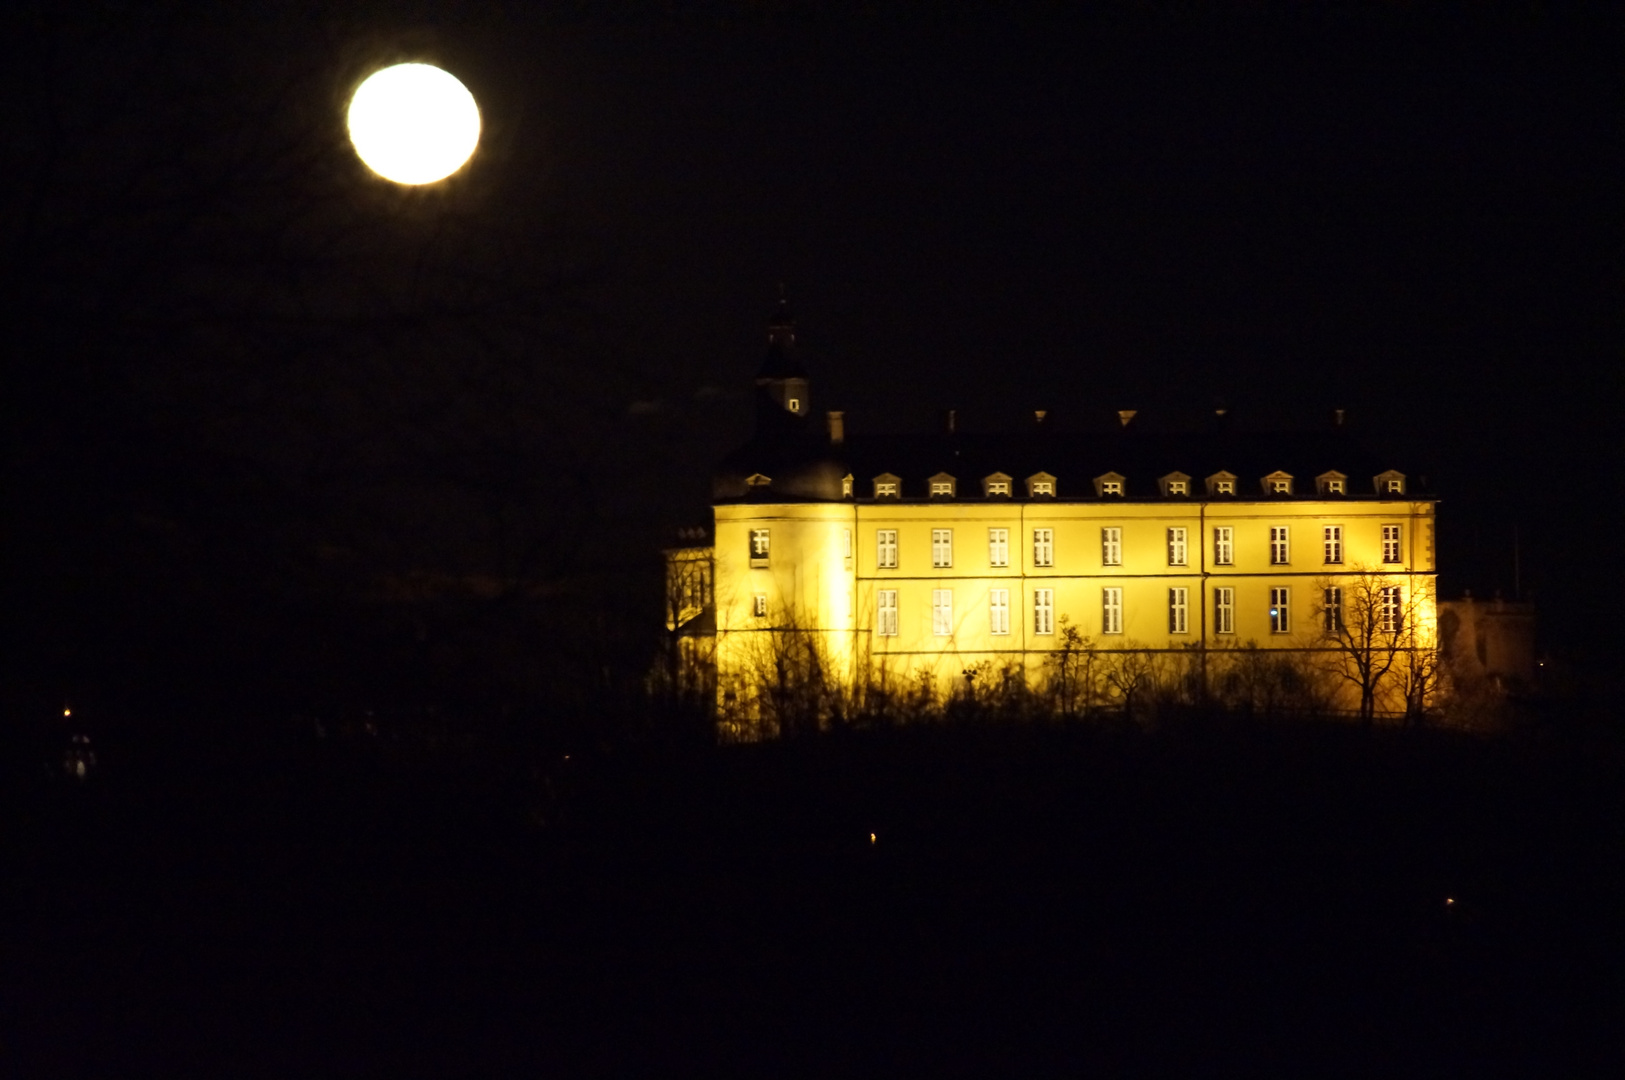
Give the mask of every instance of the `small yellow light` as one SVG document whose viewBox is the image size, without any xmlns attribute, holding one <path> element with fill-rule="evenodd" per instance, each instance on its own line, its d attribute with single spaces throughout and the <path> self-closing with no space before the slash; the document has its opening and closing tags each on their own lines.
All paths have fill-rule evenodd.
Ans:
<svg viewBox="0 0 1625 1080">
<path fill-rule="evenodd" d="M 71 716 L 71 709 L 67 708 L 64 708 L 63 715 L 65 718 Z"/>
<path fill-rule="evenodd" d="M 1454 898 L 1446 898 L 1446 905 L 1448 906 L 1453 905 L 1455 902 Z"/>
<path fill-rule="evenodd" d="M 871 844 L 875 844 L 877 841 L 877 837 L 875 833 L 871 832 L 869 836 Z"/>
</svg>

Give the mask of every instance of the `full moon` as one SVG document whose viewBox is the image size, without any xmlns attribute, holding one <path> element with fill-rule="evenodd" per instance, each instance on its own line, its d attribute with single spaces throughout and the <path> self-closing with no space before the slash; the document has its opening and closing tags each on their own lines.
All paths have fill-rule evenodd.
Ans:
<svg viewBox="0 0 1625 1080">
<path fill-rule="evenodd" d="M 473 96 L 456 77 L 432 65 L 412 63 L 383 68 L 363 81 L 353 95 L 347 115 L 348 131 L 358 156 L 374 173 L 404 186 L 433 183 L 457 171 L 471 157 L 480 136 L 480 114 Z"/>
</svg>

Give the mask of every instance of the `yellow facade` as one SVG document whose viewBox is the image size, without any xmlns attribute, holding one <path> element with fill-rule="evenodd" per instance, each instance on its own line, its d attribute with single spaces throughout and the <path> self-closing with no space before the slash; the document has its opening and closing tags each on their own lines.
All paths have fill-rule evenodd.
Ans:
<svg viewBox="0 0 1625 1080">
<path fill-rule="evenodd" d="M 715 507 L 716 626 L 719 672 L 747 668 L 759 635 L 787 630 L 816 634 L 847 679 L 872 680 L 883 666 L 896 672 L 933 671 L 944 686 L 980 660 L 1036 671 L 1054 651 L 1061 627 L 1075 625 L 1099 650 L 1217 648 L 1251 642 L 1267 648 L 1314 648 L 1324 622 L 1325 586 L 1366 571 L 1391 577 L 1431 631 L 1434 562 L 1434 503 L 1427 499 L 1295 499 L 1196 501 L 1179 497 L 1165 501 L 945 500 L 722 504 Z M 896 633 L 881 633 L 882 592 L 895 592 Z M 895 531 L 895 565 L 881 565 L 881 531 Z M 1398 529 L 1398 561 L 1384 561 L 1384 528 Z M 1221 624 L 1215 589 L 1233 589 L 1228 625 Z M 1116 625 L 1108 625 L 1107 589 L 1121 590 Z M 1043 588 L 1052 591 L 1049 617 L 1041 621 L 1035 604 Z M 1006 593 L 1006 619 L 994 623 L 994 590 Z M 1040 530 L 1049 530 L 1049 565 L 1038 565 Z M 753 534 L 766 530 L 766 557 L 752 558 Z M 1287 589 L 1284 620 L 1271 612 L 1277 589 Z M 1219 563 L 1220 529 L 1229 529 L 1229 563 Z M 1271 561 L 1278 545 L 1285 528 L 1285 562 Z M 1175 607 L 1184 600 L 1183 630 Z M 1338 530 L 1328 551 L 1328 526 Z"/>
</svg>

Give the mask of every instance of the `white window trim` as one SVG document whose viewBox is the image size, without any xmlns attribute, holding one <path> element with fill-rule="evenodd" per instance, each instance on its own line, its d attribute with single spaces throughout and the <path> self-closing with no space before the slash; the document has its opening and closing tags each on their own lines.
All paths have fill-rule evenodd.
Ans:
<svg viewBox="0 0 1625 1080">
<path fill-rule="evenodd" d="M 898 567 L 899 557 L 898 531 L 894 529 L 877 529 L 876 534 L 877 569 L 894 569 Z"/>
<path fill-rule="evenodd" d="M 1270 632 L 1276 635 L 1290 634 L 1290 588 L 1283 586 L 1270 586 L 1269 594 Z"/>
<path fill-rule="evenodd" d="M 953 568 L 953 530 L 950 528 L 932 529 L 932 565 L 934 569 Z"/>
<path fill-rule="evenodd" d="M 1390 523 L 1381 525 L 1382 557 L 1383 563 L 1388 565 L 1401 564 L 1403 560 L 1403 534 L 1402 525 Z"/>
<path fill-rule="evenodd" d="M 1234 635 L 1234 587 L 1219 586 L 1214 588 L 1214 634 L 1219 635 Z"/>
<path fill-rule="evenodd" d="M 1339 565 L 1343 563 L 1344 543 L 1344 526 L 1338 525 L 1323 525 L 1323 554 L 1325 565 Z"/>
<path fill-rule="evenodd" d="M 754 617 L 761 618 L 766 617 L 767 613 L 767 598 L 766 594 L 758 593 L 753 596 L 752 612 Z"/>
<path fill-rule="evenodd" d="M 942 637 L 950 637 L 953 633 L 953 589 L 933 589 L 933 636 Z"/>
<path fill-rule="evenodd" d="M 1323 588 L 1322 622 L 1323 630 L 1329 634 L 1341 631 L 1343 627 L 1343 611 L 1342 588 L 1338 586 L 1328 586 Z"/>
<path fill-rule="evenodd" d="M 1033 623 L 1035 635 L 1046 636 L 1054 635 L 1053 599 L 1053 589 L 1047 588 L 1034 589 Z"/>
<path fill-rule="evenodd" d="M 1169 633 L 1174 634 L 1187 634 L 1189 630 L 1188 614 L 1189 610 L 1189 587 L 1170 587 L 1169 592 Z"/>
<path fill-rule="evenodd" d="M 1048 568 L 1054 566 L 1053 551 L 1053 529 L 1047 528 L 1034 528 L 1033 533 L 1033 566 L 1040 568 Z"/>
<path fill-rule="evenodd" d="M 769 564 L 771 545 L 771 537 L 769 528 L 751 528 L 749 537 L 750 566 L 755 567 L 764 567 Z"/>
<path fill-rule="evenodd" d="M 1009 557 L 1008 528 L 989 528 L 989 565 L 993 568 L 1006 568 L 1009 564 Z"/>
<path fill-rule="evenodd" d="M 1282 566 L 1291 564 L 1290 541 L 1290 528 L 1286 525 L 1270 525 L 1269 548 L 1270 565 Z"/>
<path fill-rule="evenodd" d="M 1234 566 L 1234 526 L 1214 526 L 1214 562 L 1216 566 Z"/>
<path fill-rule="evenodd" d="M 1168 566 L 1188 566 L 1188 527 L 1169 527 L 1167 531 Z"/>
<path fill-rule="evenodd" d="M 1009 609 L 1009 590 L 1005 588 L 990 589 L 989 600 L 989 633 L 995 636 L 1008 636 L 1010 632 Z"/>
<path fill-rule="evenodd" d="M 1101 554 L 1102 566 L 1122 566 L 1122 528 L 1118 526 L 1108 526 L 1101 529 Z"/>
<path fill-rule="evenodd" d="M 1102 592 L 1102 634 L 1116 635 L 1123 633 L 1123 589 L 1119 587 L 1103 587 Z"/>
<path fill-rule="evenodd" d="M 898 637 L 899 622 L 898 615 L 898 589 L 882 589 L 877 592 L 877 624 L 876 635 L 882 637 Z"/>
</svg>

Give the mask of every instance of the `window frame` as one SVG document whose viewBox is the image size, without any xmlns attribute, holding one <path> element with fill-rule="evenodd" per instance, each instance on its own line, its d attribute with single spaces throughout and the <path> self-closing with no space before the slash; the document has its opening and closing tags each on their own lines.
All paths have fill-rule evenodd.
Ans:
<svg viewBox="0 0 1625 1080">
<path fill-rule="evenodd" d="M 988 549 L 989 567 L 994 568 L 1009 568 L 1009 529 L 989 527 Z"/>
<path fill-rule="evenodd" d="M 953 567 L 953 528 L 932 528 L 932 569 L 948 569 Z"/>
<path fill-rule="evenodd" d="M 1286 586 L 1269 586 L 1269 607 L 1270 631 L 1272 635 L 1283 635 L 1290 634 L 1290 588 Z"/>
<path fill-rule="evenodd" d="M 1234 635 L 1235 590 L 1233 586 L 1215 586 L 1214 591 L 1214 635 Z"/>
<path fill-rule="evenodd" d="M 1038 568 L 1052 568 L 1054 564 L 1053 528 L 1033 528 L 1033 567 Z"/>
<path fill-rule="evenodd" d="M 932 624 L 934 637 L 953 637 L 953 590 L 949 588 L 933 588 L 932 593 Z"/>
<path fill-rule="evenodd" d="M 1033 632 L 1035 636 L 1054 636 L 1054 588 L 1036 588 L 1033 592 Z"/>
<path fill-rule="evenodd" d="M 1169 588 L 1169 634 L 1189 634 L 1189 588 L 1185 586 L 1174 586 Z"/>
<path fill-rule="evenodd" d="M 877 559 L 876 564 L 878 569 L 897 569 L 899 564 L 899 554 L 898 529 L 876 529 L 876 549 Z"/>
<path fill-rule="evenodd" d="M 1101 566 L 1106 567 L 1122 567 L 1122 526 L 1101 526 Z"/>
<path fill-rule="evenodd" d="M 1395 523 L 1386 523 L 1381 525 L 1381 531 L 1382 563 L 1390 565 L 1403 564 L 1403 528 L 1401 524 Z"/>
<path fill-rule="evenodd" d="M 993 636 L 1006 636 L 1010 635 L 1009 588 L 992 588 L 989 592 L 989 633 Z"/>
<path fill-rule="evenodd" d="M 1342 586 L 1323 586 L 1322 611 L 1322 631 L 1329 635 L 1341 633 L 1345 625 L 1344 620 L 1343 593 Z"/>
<path fill-rule="evenodd" d="M 765 618 L 767 615 L 767 595 L 764 593 L 755 593 L 753 596 L 752 609 L 752 615 L 756 618 Z"/>
<path fill-rule="evenodd" d="M 1344 560 L 1344 526 L 1340 524 L 1323 525 L 1323 560 L 1325 565 L 1341 565 Z"/>
<path fill-rule="evenodd" d="M 1290 549 L 1290 525 L 1271 525 L 1269 537 L 1269 564 L 1273 566 L 1286 566 L 1291 564 Z"/>
<path fill-rule="evenodd" d="M 1171 526 L 1166 529 L 1167 541 L 1168 565 L 1180 567 L 1188 566 L 1188 527 L 1182 526 Z"/>
<path fill-rule="evenodd" d="M 1402 598 L 1401 585 L 1396 584 L 1379 586 L 1377 618 L 1379 633 L 1399 635 L 1403 628 Z"/>
<path fill-rule="evenodd" d="M 898 596 L 899 589 L 879 589 L 877 593 L 877 614 L 876 637 L 899 637 Z"/>
<path fill-rule="evenodd" d="M 749 544 L 749 560 L 751 568 L 760 568 L 769 566 L 771 546 L 771 529 L 766 527 L 754 527 L 749 530 L 748 540 Z"/>
<path fill-rule="evenodd" d="M 1102 590 L 1102 635 L 1121 635 L 1123 631 L 1123 588 L 1119 586 L 1104 586 Z"/>
<path fill-rule="evenodd" d="M 1213 540 L 1214 544 L 1214 566 L 1234 566 L 1234 526 L 1214 526 Z"/>
</svg>

